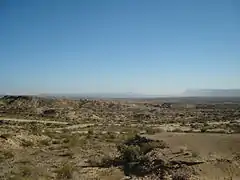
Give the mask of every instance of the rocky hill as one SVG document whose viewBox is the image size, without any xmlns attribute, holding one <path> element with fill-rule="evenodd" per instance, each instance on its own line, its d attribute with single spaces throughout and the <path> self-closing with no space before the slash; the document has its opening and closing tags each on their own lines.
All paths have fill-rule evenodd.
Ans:
<svg viewBox="0 0 240 180">
<path fill-rule="evenodd" d="M 226 121 L 240 118 L 240 114 L 239 110 L 240 106 L 238 103 L 222 104 L 205 103 L 197 104 L 187 104 L 182 102 L 176 103 L 172 103 L 161 101 L 152 101 L 144 100 L 140 101 L 128 100 L 103 100 L 99 99 L 97 100 L 83 99 L 75 100 L 59 98 L 43 98 L 31 96 L 5 96 L 0 99 L 0 116 L 9 116 L 25 118 L 43 119 L 66 120 L 72 123 L 78 123 L 84 121 L 97 121 L 102 123 L 107 122 L 127 122 L 130 120 L 141 122 L 153 122 L 158 123 L 175 122 L 190 121 L 202 121 L 206 119 L 210 120 L 218 121 L 222 120 Z"/>
</svg>

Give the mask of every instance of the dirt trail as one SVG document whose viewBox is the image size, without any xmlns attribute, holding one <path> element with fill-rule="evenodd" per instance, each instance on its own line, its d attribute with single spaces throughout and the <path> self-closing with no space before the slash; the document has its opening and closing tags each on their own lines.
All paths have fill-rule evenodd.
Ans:
<svg viewBox="0 0 240 180">
<path fill-rule="evenodd" d="M 29 123 L 34 122 L 48 124 L 48 123 L 51 124 L 56 124 L 67 125 L 70 123 L 66 122 L 55 121 L 43 120 L 37 120 L 23 119 L 9 118 L 2 118 L 1 116 L 0 121 L 11 121 L 18 122 Z"/>
<path fill-rule="evenodd" d="M 94 126 L 96 125 L 92 123 L 85 123 L 83 124 L 79 124 L 68 126 L 64 129 L 73 129 L 84 128 Z"/>
</svg>

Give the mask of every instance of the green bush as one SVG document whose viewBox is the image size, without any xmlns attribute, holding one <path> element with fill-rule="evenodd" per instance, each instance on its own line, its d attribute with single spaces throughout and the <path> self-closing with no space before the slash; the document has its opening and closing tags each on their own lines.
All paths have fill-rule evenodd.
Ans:
<svg viewBox="0 0 240 180">
<path fill-rule="evenodd" d="M 153 140 L 137 135 L 135 135 L 126 140 L 122 143 L 116 146 L 119 154 L 119 156 L 112 158 L 106 157 L 108 158 L 103 158 L 101 162 L 99 163 L 95 161 L 91 161 L 90 163 L 94 166 L 106 167 L 117 166 L 122 166 L 125 175 L 129 176 L 129 175 L 133 174 L 137 176 L 143 176 L 150 173 L 151 172 L 161 170 L 160 166 L 164 164 L 163 160 L 153 161 L 151 158 L 151 154 L 148 153 L 150 152 L 156 148 L 164 148 L 168 147 L 164 141 Z"/>
<path fill-rule="evenodd" d="M 127 140 L 122 144 L 118 145 L 118 150 L 120 153 L 123 161 L 131 162 L 134 161 L 140 160 L 146 154 L 156 148 L 160 148 L 163 149 L 169 146 L 163 141 L 157 141 L 148 139 L 144 137 L 138 136 L 140 135 L 135 135 L 135 136 L 130 138 Z"/>
<path fill-rule="evenodd" d="M 119 151 L 121 155 L 121 159 L 126 162 L 134 162 L 140 160 L 142 154 L 141 150 L 139 146 L 129 145 L 131 146 L 124 145 L 120 145 L 122 146 L 118 146 L 118 151 Z"/>
</svg>

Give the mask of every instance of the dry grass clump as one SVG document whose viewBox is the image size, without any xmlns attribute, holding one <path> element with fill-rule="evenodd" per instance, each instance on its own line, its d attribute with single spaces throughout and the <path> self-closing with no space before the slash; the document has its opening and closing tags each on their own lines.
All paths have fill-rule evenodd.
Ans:
<svg viewBox="0 0 240 180">
<path fill-rule="evenodd" d="M 200 154 L 198 152 L 194 151 L 190 154 L 192 154 L 192 157 L 196 158 L 200 156 Z"/>
<path fill-rule="evenodd" d="M 48 139 L 43 139 L 39 141 L 39 145 L 48 146 L 50 145 L 50 140 Z"/>
<path fill-rule="evenodd" d="M 30 133 L 34 135 L 41 135 L 42 133 L 43 128 L 42 125 L 39 124 L 35 122 L 30 122 L 32 123 L 27 124 L 27 128 Z"/>
<path fill-rule="evenodd" d="M 57 175 L 56 178 L 59 179 L 71 179 L 73 174 L 74 168 L 74 166 L 72 164 L 66 163 L 64 164 L 60 167 L 60 168 L 56 170 Z"/>
<path fill-rule="evenodd" d="M 165 131 L 164 130 L 159 128 L 150 128 L 150 127 L 146 129 L 146 134 L 148 134 L 153 135 L 157 133 L 161 133 Z"/>
<path fill-rule="evenodd" d="M 15 157 L 14 156 L 13 152 L 12 152 L 9 150 L 2 149 L 1 151 L 0 149 L 0 161 L 2 161 L 8 159 Z"/>
<path fill-rule="evenodd" d="M 190 180 L 191 176 L 189 173 L 189 172 L 181 170 L 177 170 L 177 171 L 172 173 L 172 180 Z"/>
<path fill-rule="evenodd" d="M 34 145 L 34 143 L 32 141 L 24 139 L 21 140 L 21 145 L 24 147 L 30 147 Z"/>
<path fill-rule="evenodd" d="M 181 146 L 179 152 L 184 154 L 184 152 L 185 154 L 188 149 L 186 146 Z"/>
<path fill-rule="evenodd" d="M 176 128 L 171 131 L 172 132 L 176 132 L 180 133 L 184 131 L 180 128 Z"/>
</svg>

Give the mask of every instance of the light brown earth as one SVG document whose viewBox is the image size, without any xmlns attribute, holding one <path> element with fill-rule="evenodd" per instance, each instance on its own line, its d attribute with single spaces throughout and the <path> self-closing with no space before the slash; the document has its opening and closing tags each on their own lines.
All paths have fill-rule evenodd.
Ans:
<svg viewBox="0 0 240 180">
<path fill-rule="evenodd" d="M 240 179 L 240 161 L 237 157 L 239 158 L 240 152 L 240 134 L 212 134 L 204 133 L 206 134 L 198 133 L 160 133 L 162 134 L 147 135 L 148 138 L 163 140 L 168 143 L 173 152 L 178 152 L 182 149 L 187 152 L 195 153 L 199 158 L 205 162 L 205 163 L 199 165 L 195 167 L 198 173 L 199 173 L 200 179 L 214 180 L 227 179 L 232 179 L 236 180 Z"/>
<path fill-rule="evenodd" d="M 157 149 L 153 151 L 169 161 L 173 160 L 191 162 L 202 162 L 190 167 L 192 176 L 187 179 L 216 180 L 240 180 L 240 103 L 226 104 L 222 102 L 215 104 L 208 102 L 201 102 L 201 106 L 196 102 L 182 102 L 174 103 L 169 107 L 159 100 L 85 100 L 48 99 L 32 97 L 10 97 L 0 98 L 0 179 L 38 180 L 51 179 L 55 180 L 62 179 L 90 179 L 117 180 L 129 178 L 125 176 L 123 170 L 119 167 L 102 168 L 89 166 L 89 162 L 101 162 L 106 157 L 113 158 L 119 155 L 116 147 L 130 137 L 136 134 L 153 139 L 163 140 L 169 147 L 163 150 Z M 141 177 L 133 174 L 131 179 L 154 179 L 151 175 Z M 167 179 L 178 180 L 171 177 Z"/>
</svg>

